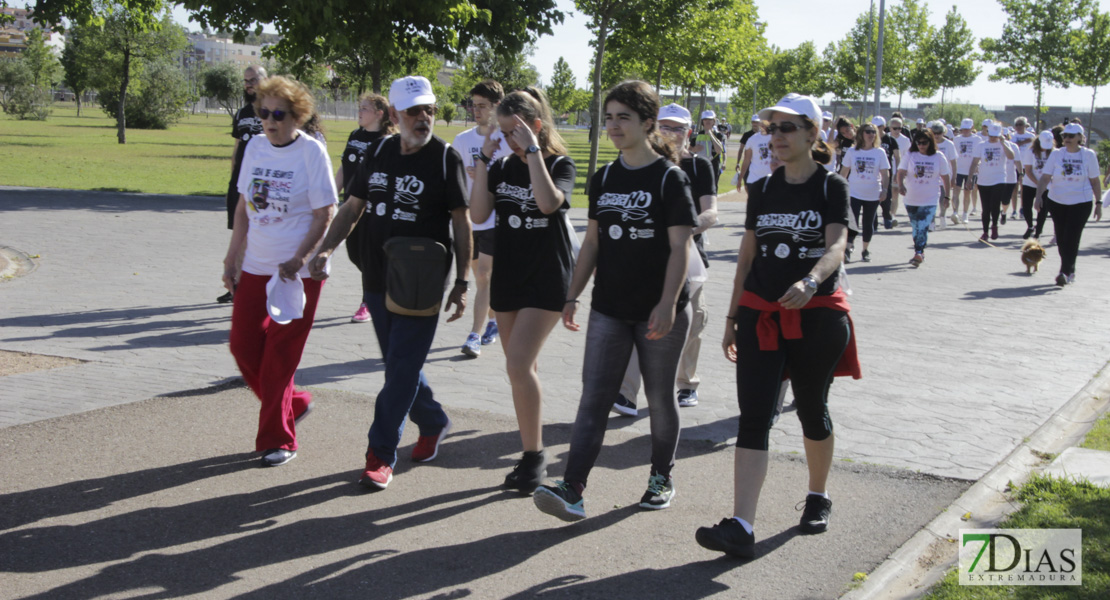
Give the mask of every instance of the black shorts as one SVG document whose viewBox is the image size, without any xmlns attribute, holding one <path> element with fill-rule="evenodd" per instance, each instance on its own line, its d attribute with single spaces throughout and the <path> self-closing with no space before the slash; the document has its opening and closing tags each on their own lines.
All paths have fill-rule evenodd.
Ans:
<svg viewBox="0 0 1110 600">
<path fill-rule="evenodd" d="M 472 231 L 473 245 L 472 255 L 472 260 L 477 260 L 479 253 L 485 254 L 492 257 L 494 255 L 495 243 L 495 228 Z"/>
<path fill-rule="evenodd" d="M 968 174 L 956 174 L 956 186 L 962 188 L 968 180 Z M 977 175 L 970 178 L 970 185 L 973 189 L 977 183 Z"/>
</svg>

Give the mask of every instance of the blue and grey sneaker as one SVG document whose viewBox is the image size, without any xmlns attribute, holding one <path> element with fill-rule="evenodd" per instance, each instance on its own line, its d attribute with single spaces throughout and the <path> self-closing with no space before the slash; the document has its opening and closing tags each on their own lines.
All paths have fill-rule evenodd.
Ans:
<svg viewBox="0 0 1110 600">
<path fill-rule="evenodd" d="M 679 407 L 690 407 L 697 406 L 699 401 L 697 391 L 692 389 L 682 389 L 678 391 L 677 399 Z"/>
<path fill-rule="evenodd" d="M 481 345 L 488 345 L 497 341 L 499 332 L 497 324 L 495 320 L 490 320 L 484 332 L 481 337 Z"/>
<path fill-rule="evenodd" d="M 539 510 L 568 522 L 572 522 L 584 519 L 586 516 L 584 508 L 584 499 L 567 483 L 561 480 L 557 480 L 554 486 L 541 486 L 535 490 L 533 497 L 534 503 Z"/>
<path fill-rule="evenodd" d="M 471 357 L 477 358 L 481 352 L 481 341 L 479 335 L 475 333 L 469 333 L 466 341 L 462 347 L 461 352 Z"/>
<path fill-rule="evenodd" d="M 675 494 L 675 491 L 672 478 L 660 474 L 650 475 L 647 489 L 641 499 L 639 506 L 646 509 L 657 510 L 668 508 Z"/>
</svg>

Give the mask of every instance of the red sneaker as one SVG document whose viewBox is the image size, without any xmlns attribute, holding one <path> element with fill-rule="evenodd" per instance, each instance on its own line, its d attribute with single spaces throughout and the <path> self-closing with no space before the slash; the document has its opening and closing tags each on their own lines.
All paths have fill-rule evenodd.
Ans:
<svg viewBox="0 0 1110 600">
<path fill-rule="evenodd" d="M 452 423 L 449 419 L 447 423 L 437 435 L 419 436 L 417 443 L 412 452 L 412 460 L 415 462 L 428 462 L 436 458 L 440 444 L 452 427 Z"/>
<path fill-rule="evenodd" d="M 372 451 L 368 451 L 366 459 L 366 466 L 359 481 L 362 486 L 374 489 L 385 489 L 392 480 L 393 469 L 375 456 Z"/>
</svg>

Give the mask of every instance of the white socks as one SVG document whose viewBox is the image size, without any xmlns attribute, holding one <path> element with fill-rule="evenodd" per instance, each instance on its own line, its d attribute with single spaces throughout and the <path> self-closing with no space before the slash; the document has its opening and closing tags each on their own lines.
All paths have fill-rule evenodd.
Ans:
<svg viewBox="0 0 1110 600">
<path fill-rule="evenodd" d="M 830 499 L 830 498 L 827 492 L 819 492 L 809 491 L 808 494 L 812 495 L 816 495 L 824 498 L 825 499 Z"/>
<path fill-rule="evenodd" d="M 743 526 L 743 527 L 748 534 L 752 534 L 753 530 L 753 526 L 743 519 L 739 517 L 734 516 L 733 519 Z"/>
</svg>

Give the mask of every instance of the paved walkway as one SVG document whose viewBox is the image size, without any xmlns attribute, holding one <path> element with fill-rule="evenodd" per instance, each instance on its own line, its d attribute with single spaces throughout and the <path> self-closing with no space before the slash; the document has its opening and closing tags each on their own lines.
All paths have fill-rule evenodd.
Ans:
<svg viewBox="0 0 1110 600">
<path fill-rule="evenodd" d="M 864 379 L 836 381 L 831 401 L 839 458 L 907 468 L 947 477 L 978 479 L 1090 379 L 1110 355 L 1110 318 L 1106 317 L 1102 282 L 1110 280 L 1110 227 L 1103 223 L 1087 226 L 1075 285 L 1061 290 L 1051 283 L 1059 262 L 1053 249 L 1039 274 L 1026 276 L 1016 251 L 1023 225 L 1004 225 L 997 249 L 980 243 L 961 226 L 933 233 L 926 263 L 917 271 L 904 264 L 913 253 L 907 226 L 878 233 L 872 245 L 874 261 L 847 266 Z M 226 346 L 230 307 L 214 304 L 228 234 L 222 227 L 222 199 L 0 188 L 1 244 L 38 256 L 39 268 L 31 275 L 0 283 L 0 349 L 72 357 L 89 362 L 61 369 L 8 377 L 0 388 L 0 425 L 12 425 L 219 383 L 238 374 Z M 326 287 L 298 377 L 298 384 L 373 395 L 381 386 L 379 353 L 370 325 L 349 323 L 359 297 L 357 271 L 340 255 Z M 721 225 L 710 233 L 711 270 L 706 287 L 711 314 L 700 364 L 700 406 L 683 410 L 684 438 L 724 441 L 736 434 L 735 372 L 718 350 L 743 216 L 743 203 L 722 203 Z M 439 327 L 426 372 L 440 399 L 449 407 L 474 408 L 512 416 L 512 404 L 500 345 L 488 346 L 478 360 L 458 353 L 470 319 Z M 545 418 L 550 422 L 571 422 L 577 405 L 584 335 L 557 327 L 541 353 L 540 372 L 545 388 Z M 772 433 L 774 450 L 801 451 L 800 426 L 789 412 Z M 628 425 L 634 431 L 647 432 L 647 418 Z M 574 223 L 584 227 L 585 210 L 575 209 Z"/>
</svg>

